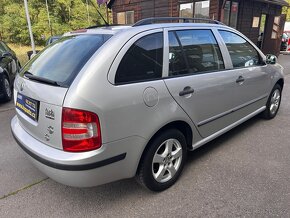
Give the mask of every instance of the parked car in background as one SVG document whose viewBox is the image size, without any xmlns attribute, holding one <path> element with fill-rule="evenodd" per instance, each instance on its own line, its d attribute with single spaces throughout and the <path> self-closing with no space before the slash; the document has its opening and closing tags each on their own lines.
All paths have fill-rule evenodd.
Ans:
<svg viewBox="0 0 290 218">
<path fill-rule="evenodd" d="M 46 42 L 46 46 L 56 41 L 62 37 L 60 36 L 51 36 Z"/>
<path fill-rule="evenodd" d="M 265 56 L 249 39 L 236 30 L 218 22 L 204 19 L 204 23 L 188 23 L 196 19 L 184 18 L 153 18 L 140 21 L 132 26 L 103 27 L 67 33 L 52 46 L 48 46 L 27 64 L 17 76 L 14 87 L 16 110 L 16 115 L 11 122 L 12 133 L 19 145 L 28 155 L 34 164 L 43 172 L 54 180 L 67 185 L 81 187 L 94 186 L 126 178 L 136 177 L 140 184 L 154 191 L 162 191 L 173 185 L 180 175 L 186 160 L 188 150 L 194 150 L 258 114 L 262 114 L 265 119 L 271 119 L 275 117 L 279 109 L 284 82 L 283 69 L 276 61 L 276 57 L 272 55 Z M 153 22 L 183 20 L 185 23 L 153 23 Z"/>
<path fill-rule="evenodd" d="M 289 39 L 288 35 L 284 32 L 282 35 L 281 46 L 280 50 L 283 51 L 287 51 Z"/>
<path fill-rule="evenodd" d="M 288 37 L 288 44 L 287 51 L 289 51 L 290 45 L 290 31 L 289 30 L 285 30 L 284 32 Z"/>
<path fill-rule="evenodd" d="M 14 80 L 16 75 L 20 70 L 21 67 L 19 62 L 14 51 L 13 51 L 2 41 L 0 41 L 0 99 L 6 101 L 7 101 L 11 100 L 12 96 L 12 91 Z"/>
</svg>

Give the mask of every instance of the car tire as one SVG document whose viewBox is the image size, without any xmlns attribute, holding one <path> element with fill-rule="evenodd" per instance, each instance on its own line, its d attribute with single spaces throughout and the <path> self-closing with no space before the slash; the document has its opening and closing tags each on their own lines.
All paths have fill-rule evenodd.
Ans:
<svg viewBox="0 0 290 218">
<path fill-rule="evenodd" d="M 136 177 L 138 182 L 143 186 L 152 191 L 160 192 L 172 186 L 176 182 L 182 171 L 186 160 L 187 155 L 187 151 L 186 140 L 183 134 L 179 130 L 175 129 L 169 129 L 159 134 L 149 143 L 147 148 L 141 159 Z"/>
<path fill-rule="evenodd" d="M 282 89 L 280 85 L 278 84 L 276 84 L 272 90 L 270 94 L 267 102 L 265 111 L 262 113 L 262 117 L 265 119 L 269 120 L 274 118 L 277 114 L 280 107 L 282 94 Z"/>
<path fill-rule="evenodd" d="M 3 99 L 6 103 L 6 101 L 10 101 L 12 98 L 12 91 L 10 82 L 7 76 L 5 75 L 4 74 L 1 86 L 3 87 L 1 87 L 3 94 L 2 100 Z"/>
</svg>

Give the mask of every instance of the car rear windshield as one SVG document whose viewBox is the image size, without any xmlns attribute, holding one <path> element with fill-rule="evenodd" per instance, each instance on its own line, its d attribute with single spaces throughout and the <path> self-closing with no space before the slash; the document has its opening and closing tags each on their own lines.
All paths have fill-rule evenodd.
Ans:
<svg viewBox="0 0 290 218">
<path fill-rule="evenodd" d="M 24 67 L 21 73 L 21 77 L 26 73 L 32 74 L 34 76 L 49 80 L 54 81 L 59 85 L 63 87 L 69 87 L 74 79 L 82 68 L 86 63 L 92 56 L 112 35 L 98 34 L 92 35 L 78 35 L 63 37 L 43 50 L 35 57 L 29 62 Z"/>
</svg>

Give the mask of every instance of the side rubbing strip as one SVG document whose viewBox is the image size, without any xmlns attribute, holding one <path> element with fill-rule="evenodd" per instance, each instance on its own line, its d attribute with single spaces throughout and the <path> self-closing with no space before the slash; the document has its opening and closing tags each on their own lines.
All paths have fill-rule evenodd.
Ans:
<svg viewBox="0 0 290 218">
<path fill-rule="evenodd" d="M 233 109 L 222 113 L 205 120 L 198 123 L 197 126 L 200 127 L 204 125 L 214 121 L 227 115 L 233 113 L 246 107 L 259 101 L 268 97 L 268 95 L 265 95 L 257 99 L 255 99 L 248 103 L 242 105 Z"/>
</svg>

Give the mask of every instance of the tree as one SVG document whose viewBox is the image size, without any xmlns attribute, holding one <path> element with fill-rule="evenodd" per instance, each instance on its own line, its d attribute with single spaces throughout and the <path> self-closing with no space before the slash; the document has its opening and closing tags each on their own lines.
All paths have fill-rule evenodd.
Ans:
<svg viewBox="0 0 290 218">
<path fill-rule="evenodd" d="M 56 35 L 61 35 L 66 32 L 73 30 L 87 27 L 93 25 L 102 25 L 104 23 L 97 11 L 98 9 L 105 18 L 106 10 L 105 6 L 98 6 L 95 0 L 48 0 L 48 4 L 51 23 L 51 28 L 50 30 L 45 1 L 41 0 L 29 0 L 29 8 L 33 32 L 36 44 L 43 45 L 45 41 L 51 34 Z M 26 44 L 30 43 L 24 8 L 23 0 L 1 0 L 0 7 L 0 38 L 8 42 Z M 87 11 L 89 14 L 90 19 L 88 21 L 88 16 Z M 87 9 L 87 1 L 88 3 L 88 11 Z"/>
<path fill-rule="evenodd" d="M 286 21 L 290 21 L 290 7 L 288 6 L 289 7 L 285 7 L 287 6 L 283 7 L 282 12 L 282 14 L 286 14 Z M 290 6 L 290 0 L 287 0 L 287 1 Z"/>
</svg>

